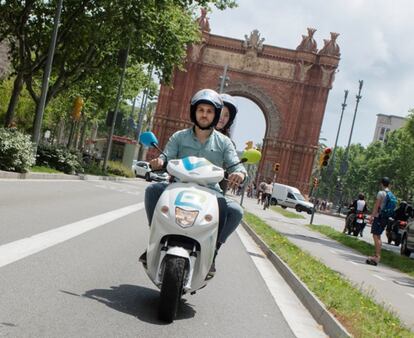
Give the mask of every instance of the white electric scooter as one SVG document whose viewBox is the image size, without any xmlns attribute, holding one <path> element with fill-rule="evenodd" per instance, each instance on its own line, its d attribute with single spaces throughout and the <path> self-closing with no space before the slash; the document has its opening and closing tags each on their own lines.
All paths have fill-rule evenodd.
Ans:
<svg viewBox="0 0 414 338">
<path fill-rule="evenodd" d="M 220 182 L 224 176 L 224 170 L 203 158 L 191 157 L 168 161 L 167 170 L 169 174 L 179 180 L 179 183 L 171 183 L 162 194 L 157 203 L 151 224 L 147 255 L 146 272 L 155 285 L 161 289 L 158 315 L 160 320 L 172 322 L 175 318 L 179 303 L 182 295 L 188 293 L 194 294 L 196 290 L 203 288 L 208 282 L 207 276 L 213 261 L 218 233 L 219 217 L 218 197 L 223 195 L 207 187 L 208 184 L 214 184 Z M 145 132 L 140 137 L 140 142 L 144 145 L 158 148 L 158 142 L 153 132 Z M 259 151 L 252 149 L 244 152 L 242 162 L 257 163 L 260 159 L 261 155 Z"/>
</svg>

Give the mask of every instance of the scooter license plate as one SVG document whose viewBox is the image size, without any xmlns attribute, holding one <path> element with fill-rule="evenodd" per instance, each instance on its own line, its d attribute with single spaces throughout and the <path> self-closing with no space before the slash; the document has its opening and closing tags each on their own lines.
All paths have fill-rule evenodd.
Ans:
<svg viewBox="0 0 414 338">
<path fill-rule="evenodd" d="M 361 224 L 362 222 L 363 224 L 363 220 L 361 219 L 357 219 L 357 223 Z"/>
</svg>

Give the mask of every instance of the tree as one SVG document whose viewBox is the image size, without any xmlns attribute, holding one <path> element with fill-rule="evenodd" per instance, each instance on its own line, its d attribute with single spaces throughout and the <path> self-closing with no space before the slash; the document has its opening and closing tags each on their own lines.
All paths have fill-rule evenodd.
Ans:
<svg viewBox="0 0 414 338">
<path fill-rule="evenodd" d="M 175 66 L 179 66 L 183 61 L 187 45 L 197 41 L 199 37 L 198 30 L 192 15 L 194 8 L 193 3 L 203 6 L 212 4 L 221 9 L 235 6 L 234 0 L 197 1 L 187 0 L 147 0 L 143 1 L 129 0 L 118 2 L 107 0 L 64 0 L 52 72 L 46 103 L 54 97 L 74 84 L 85 79 L 100 69 L 106 69 L 112 65 L 119 49 L 124 47 L 131 41 L 131 57 L 137 64 L 153 64 L 159 77 L 168 82 Z M 9 124 L 12 120 L 21 90 L 24 83 L 37 106 L 39 102 L 41 74 L 45 65 L 52 28 L 56 1 L 31 0 L 19 1 L 5 0 L 0 3 L 0 41 L 7 39 L 11 47 L 11 60 L 16 76 L 4 124 Z"/>
</svg>

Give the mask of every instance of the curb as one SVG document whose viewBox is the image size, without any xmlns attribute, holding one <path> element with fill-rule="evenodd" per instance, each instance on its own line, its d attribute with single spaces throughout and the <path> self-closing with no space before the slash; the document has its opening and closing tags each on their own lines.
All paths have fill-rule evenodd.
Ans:
<svg viewBox="0 0 414 338">
<path fill-rule="evenodd" d="M 79 175 L 59 174 L 33 173 L 35 172 L 21 173 L 9 172 L 0 170 L 0 179 L 41 179 L 60 180 L 64 179 L 65 180 L 93 180 L 116 181 L 122 181 L 135 180 L 135 178 L 126 178 L 107 176 L 100 176 L 80 174 Z"/>
<path fill-rule="evenodd" d="M 314 318 L 318 324 L 322 326 L 326 334 L 330 337 L 353 337 L 340 322 L 329 312 L 325 306 L 301 280 L 296 275 L 282 259 L 273 252 L 267 245 L 243 219 L 241 224 L 266 255 L 267 257 L 282 276 L 306 308 Z"/>
</svg>

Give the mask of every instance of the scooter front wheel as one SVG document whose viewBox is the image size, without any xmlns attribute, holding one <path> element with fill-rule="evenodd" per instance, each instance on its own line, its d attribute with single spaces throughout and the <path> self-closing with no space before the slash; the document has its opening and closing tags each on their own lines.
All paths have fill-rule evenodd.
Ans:
<svg viewBox="0 0 414 338">
<path fill-rule="evenodd" d="M 158 316 L 160 320 L 171 323 L 175 319 L 182 293 L 184 276 L 186 263 L 185 259 L 183 257 L 171 256 L 166 256 L 165 261 L 165 266 L 161 289 Z"/>
</svg>

